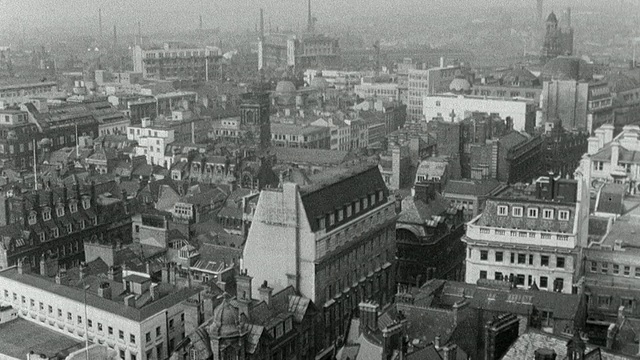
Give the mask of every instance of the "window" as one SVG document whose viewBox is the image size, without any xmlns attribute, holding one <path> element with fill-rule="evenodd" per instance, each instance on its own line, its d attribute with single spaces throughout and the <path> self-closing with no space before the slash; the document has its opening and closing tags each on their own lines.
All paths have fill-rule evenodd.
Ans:
<svg viewBox="0 0 640 360">
<path fill-rule="evenodd" d="M 495 254 L 495 261 L 498 262 L 502 262 L 503 260 L 503 252 L 501 251 L 496 251 Z"/>
<path fill-rule="evenodd" d="M 60 206 L 56 208 L 56 212 L 58 217 L 64 216 L 64 207 Z"/>
<path fill-rule="evenodd" d="M 57 310 L 58 316 L 58 317 L 62 317 L 62 310 L 60 309 Z"/>
<path fill-rule="evenodd" d="M 518 264 L 525 264 L 526 262 L 526 254 L 518 254 Z"/>
<path fill-rule="evenodd" d="M 484 260 L 484 261 L 488 260 L 488 251 L 486 250 L 481 250 L 480 253 L 480 260 Z"/>
<path fill-rule="evenodd" d="M 562 278 L 556 278 L 554 281 L 554 287 L 553 291 L 556 292 L 562 292 L 564 288 L 564 279 Z"/>
<path fill-rule="evenodd" d="M 174 320 L 172 319 L 170 319 L 169 324 L 169 328 L 172 329 L 173 329 L 174 325 Z"/>
<path fill-rule="evenodd" d="M 92 328 L 92 320 L 90 319 L 88 319 L 87 322 L 88 327 L 91 328 Z"/>
<path fill-rule="evenodd" d="M 554 219 L 554 210 L 552 209 L 544 209 L 543 212 L 543 219 L 548 219 L 546 220 L 553 219 Z"/>
<path fill-rule="evenodd" d="M 102 323 L 98 322 L 97 326 L 98 330 L 99 331 L 103 331 Z"/>
<path fill-rule="evenodd" d="M 634 308 L 634 299 L 632 298 L 621 298 L 621 305 L 624 306 L 624 311 L 627 312 L 632 312 Z"/>
<path fill-rule="evenodd" d="M 515 282 L 518 287 L 518 285 L 523 286 L 525 283 L 525 275 L 521 274 L 519 274 L 516 276 L 516 280 Z"/>
<path fill-rule="evenodd" d="M 342 221 L 344 218 L 344 213 L 342 209 L 341 209 L 339 210 L 338 211 L 338 221 Z"/>
<path fill-rule="evenodd" d="M 495 272 L 495 277 L 494 275 L 495 280 L 502 280 L 504 279 L 504 275 L 500 272 Z"/>
<path fill-rule="evenodd" d="M 73 213 L 77 212 L 77 203 L 74 202 L 69 205 L 70 207 L 70 212 Z"/>
<path fill-rule="evenodd" d="M 108 329 L 108 335 L 113 335 L 113 327 L 109 326 Z"/>
<path fill-rule="evenodd" d="M 480 279 L 487 279 L 487 271 L 480 271 L 480 275 L 479 273 Z"/>
<path fill-rule="evenodd" d="M 600 270 L 602 274 L 607 274 L 608 272 L 608 263 L 604 262 L 600 264 L 602 265 L 601 266 Z M 638 273 L 638 271 L 635 272 Z"/>
<path fill-rule="evenodd" d="M 69 312 L 67 314 L 67 320 L 72 320 L 72 314 L 73 313 Z"/>
<path fill-rule="evenodd" d="M 508 212 L 508 207 L 504 205 L 500 205 L 499 207 L 498 205 L 498 215 L 503 216 L 507 216 Z"/>
<path fill-rule="evenodd" d="M 124 332 L 121 330 L 119 330 L 119 339 L 124 340 Z"/>
<path fill-rule="evenodd" d="M 134 334 L 130 334 L 130 342 L 133 344 L 135 344 L 136 341 L 135 336 Z"/>
<path fill-rule="evenodd" d="M 40 242 L 45 242 L 46 240 L 46 234 L 44 232 L 40 232 L 42 233 L 39 233 L 39 238 Z"/>
<path fill-rule="evenodd" d="M 77 322 L 78 324 L 82 324 L 82 318 L 81 316 L 77 316 Z"/>
<path fill-rule="evenodd" d="M 635 270 L 635 277 L 640 277 L 640 267 L 636 267 Z"/>
<path fill-rule="evenodd" d="M 511 263 L 515 263 L 515 253 L 511 252 L 510 255 L 510 261 Z"/>
<path fill-rule="evenodd" d="M 613 274 L 618 275 L 619 273 L 619 265 L 615 264 L 613 264 Z"/>
<path fill-rule="evenodd" d="M 523 215 L 523 208 L 518 206 L 514 206 L 513 208 L 512 206 L 512 216 L 517 217 L 522 217 Z"/>
<path fill-rule="evenodd" d="M 365 197 L 362 201 L 363 203 L 362 209 L 363 207 L 363 209 L 367 209 L 369 204 L 368 203 L 368 198 Z"/>
<path fill-rule="evenodd" d="M 51 213 L 50 209 L 45 209 L 43 212 L 43 220 L 46 221 L 51 220 Z"/>
<path fill-rule="evenodd" d="M 604 295 L 600 295 L 602 296 L 598 296 L 598 307 L 603 308 L 609 308 L 611 301 L 611 300 L 610 296 Z"/>
<path fill-rule="evenodd" d="M 600 161 L 594 161 L 594 169 L 598 171 L 602 171 L 604 166 L 604 163 Z"/>
<path fill-rule="evenodd" d="M 333 213 L 329 215 L 329 223 L 330 225 L 334 225 L 335 223 L 335 216 Z"/>
<path fill-rule="evenodd" d="M 541 258 L 541 266 L 545 266 L 548 267 L 549 265 L 549 256 L 545 255 L 542 255 Z"/>
<path fill-rule="evenodd" d="M 570 212 L 567 210 L 562 210 L 560 211 L 559 212 L 559 219 L 564 221 L 568 221 L 569 220 L 569 216 Z"/>
<path fill-rule="evenodd" d="M 559 268 L 564 268 L 565 266 L 565 258 L 563 257 L 557 257 L 556 260 L 556 267 Z"/>
<path fill-rule="evenodd" d="M 597 262 L 593 261 L 591 263 L 590 271 L 593 272 L 597 272 Z"/>
<path fill-rule="evenodd" d="M 548 286 L 548 277 L 542 276 L 540 278 L 540 288 L 542 288 L 546 289 Z"/>
<path fill-rule="evenodd" d="M 52 306 L 49 305 L 48 308 L 48 313 L 51 314 L 53 313 L 53 309 Z"/>
<path fill-rule="evenodd" d="M 145 341 L 147 342 L 151 342 L 151 336 L 150 332 L 147 332 L 145 335 Z"/>
<path fill-rule="evenodd" d="M 624 266 L 624 276 L 629 276 L 630 274 L 630 266 Z"/>
<path fill-rule="evenodd" d="M 158 325 L 158 327 L 156 327 L 156 337 L 160 337 L 161 335 L 161 329 Z"/>
</svg>

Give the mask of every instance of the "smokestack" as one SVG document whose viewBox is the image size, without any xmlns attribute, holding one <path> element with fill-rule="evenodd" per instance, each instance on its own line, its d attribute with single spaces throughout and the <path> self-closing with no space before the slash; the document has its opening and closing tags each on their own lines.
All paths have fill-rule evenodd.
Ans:
<svg viewBox="0 0 640 360">
<path fill-rule="evenodd" d="M 113 46 L 116 47 L 117 45 L 117 29 L 115 24 L 114 23 L 113 30 Z"/>
<path fill-rule="evenodd" d="M 102 17 L 101 8 L 99 8 L 99 40 L 102 40 L 103 32 L 102 21 Z"/>
<path fill-rule="evenodd" d="M 314 31 L 314 20 L 312 16 L 311 7 L 311 0 L 308 0 L 308 29 L 307 29 L 309 33 L 313 33 Z"/>
</svg>

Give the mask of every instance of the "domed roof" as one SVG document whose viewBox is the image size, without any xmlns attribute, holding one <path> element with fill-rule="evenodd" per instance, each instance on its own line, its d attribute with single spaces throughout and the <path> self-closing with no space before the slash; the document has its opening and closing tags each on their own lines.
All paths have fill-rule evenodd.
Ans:
<svg viewBox="0 0 640 360">
<path fill-rule="evenodd" d="M 209 334 L 212 336 L 221 337 L 234 336 L 240 334 L 239 310 L 232 306 L 226 297 L 219 306 L 215 308 L 212 319 L 213 320 L 209 328 Z"/>
<path fill-rule="evenodd" d="M 326 89 L 328 85 L 328 84 L 327 80 L 323 77 L 322 77 L 317 76 L 313 78 L 310 83 L 309 86 L 310 87 L 318 89 Z"/>
<path fill-rule="evenodd" d="M 560 56 L 551 60 L 542 68 L 541 75 L 542 80 L 590 80 L 592 77 L 592 71 L 585 61 L 576 57 Z"/>
<path fill-rule="evenodd" d="M 463 78 L 454 78 L 451 83 L 450 82 L 449 89 L 450 91 L 459 92 L 466 92 L 470 90 L 471 89 L 471 85 L 468 80 L 467 80 Z"/>
<path fill-rule="evenodd" d="M 296 92 L 296 88 L 294 84 L 290 81 L 282 80 L 277 83 L 276 88 L 276 92 L 279 93 L 289 93 Z"/>
<path fill-rule="evenodd" d="M 558 21 L 556 16 L 554 12 L 552 11 L 549 15 L 546 21 L 548 22 L 552 22 L 557 23 Z"/>
</svg>

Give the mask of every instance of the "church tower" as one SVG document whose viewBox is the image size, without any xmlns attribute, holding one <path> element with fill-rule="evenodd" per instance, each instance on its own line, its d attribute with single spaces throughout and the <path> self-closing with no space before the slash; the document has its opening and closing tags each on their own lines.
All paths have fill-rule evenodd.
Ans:
<svg viewBox="0 0 640 360">
<path fill-rule="evenodd" d="M 573 55 L 573 29 L 571 28 L 570 17 L 570 8 L 565 13 L 565 27 L 561 27 L 554 12 L 551 12 L 546 21 L 546 31 L 541 52 L 541 61 L 545 63 L 550 60 L 559 56 L 568 55 Z"/>
<path fill-rule="evenodd" d="M 242 95 L 240 109 L 241 116 L 240 117 L 241 127 L 252 134 L 254 141 L 258 142 L 260 152 L 264 152 L 270 148 L 271 142 L 270 113 L 270 103 L 269 94 L 262 92 L 256 92 L 252 93 L 247 93 Z"/>
</svg>

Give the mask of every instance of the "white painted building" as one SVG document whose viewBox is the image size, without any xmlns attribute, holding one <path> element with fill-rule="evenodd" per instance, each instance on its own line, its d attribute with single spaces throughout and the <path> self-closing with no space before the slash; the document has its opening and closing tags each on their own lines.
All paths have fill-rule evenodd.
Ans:
<svg viewBox="0 0 640 360">
<path fill-rule="evenodd" d="M 354 93 L 361 98 L 378 98 L 386 100 L 395 101 L 400 101 L 400 92 L 398 83 L 369 83 L 361 82 L 363 83 L 354 86 Z"/>
<path fill-rule="evenodd" d="M 127 136 L 128 140 L 137 141 L 138 145 L 135 150 L 137 156 L 142 155 L 146 156 L 147 163 L 151 165 L 158 165 L 169 169 L 172 164 L 173 156 L 165 154 L 165 149 L 167 145 L 174 142 L 174 130 L 158 127 L 153 127 L 151 119 L 145 118 L 140 126 L 131 126 L 127 127 Z"/>
<path fill-rule="evenodd" d="M 350 137 L 350 126 L 343 121 L 333 117 L 328 118 L 321 118 L 311 123 L 312 126 L 329 127 L 330 131 L 330 149 L 333 150 L 349 151 L 351 149 L 350 144 L 351 144 Z"/>
<path fill-rule="evenodd" d="M 571 293 L 580 273 L 580 248 L 586 246 L 588 230 L 589 197 L 582 180 L 555 179 L 543 177 L 526 189 L 511 187 L 487 199 L 483 213 L 472 219 L 467 225 L 467 230 L 463 240 L 467 245 L 466 271 L 465 282 L 474 284 L 481 279 L 512 282 L 515 287 L 528 289 L 534 286 L 541 290 Z"/>
<path fill-rule="evenodd" d="M 92 276 L 85 282 L 90 286 L 86 292 L 80 287 L 73 285 L 59 273 L 55 280 L 33 273 L 28 268 L 18 265 L 0 271 L 0 303 L 18 308 L 18 316 L 39 325 L 79 340 L 84 341 L 88 332 L 88 340 L 92 343 L 97 343 L 117 352 L 120 359 L 129 360 L 153 360 L 166 359 L 176 345 L 184 338 L 185 326 L 185 317 L 183 301 L 197 294 L 199 289 L 179 289 L 175 288 L 160 290 L 160 286 L 172 286 L 167 284 L 152 284 L 150 280 L 139 276 L 127 276 L 121 281 L 115 281 Z"/>
<path fill-rule="evenodd" d="M 454 78 L 462 72 L 459 66 L 444 67 L 442 62 L 440 67 L 424 70 L 414 69 L 410 69 L 408 73 L 408 91 L 407 122 L 420 122 L 425 118 L 423 102 L 425 96 L 432 95 L 449 91 L 449 85 Z"/>
<path fill-rule="evenodd" d="M 535 110 L 531 104 L 524 100 L 505 98 L 491 98 L 475 96 L 471 96 L 447 94 L 435 95 L 425 96 L 423 100 L 423 113 L 427 122 L 431 121 L 435 118 L 441 118 L 447 121 L 459 122 L 470 116 L 474 112 L 484 112 L 489 114 L 496 113 L 503 119 L 510 117 L 513 122 L 513 129 L 517 131 L 526 131 L 535 128 L 536 124 L 536 114 Z"/>
</svg>

